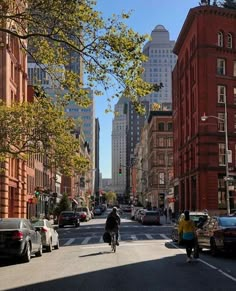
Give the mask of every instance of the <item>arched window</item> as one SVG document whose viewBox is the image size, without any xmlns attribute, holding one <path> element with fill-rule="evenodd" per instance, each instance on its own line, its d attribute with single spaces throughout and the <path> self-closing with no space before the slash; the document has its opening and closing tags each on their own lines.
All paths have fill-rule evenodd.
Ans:
<svg viewBox="0 0 236 291">
<path fill-rule="evenodd" d="M 223 33 L 222 32 L 218 32 L 218 46 L 223 47 Z"/>
<path fill-rule="evenodd" d="M 227 46 L 228 48 L 232 48 L 232 34 L 230 33 L 228 33 L 227 38 Z"/>
</svg>

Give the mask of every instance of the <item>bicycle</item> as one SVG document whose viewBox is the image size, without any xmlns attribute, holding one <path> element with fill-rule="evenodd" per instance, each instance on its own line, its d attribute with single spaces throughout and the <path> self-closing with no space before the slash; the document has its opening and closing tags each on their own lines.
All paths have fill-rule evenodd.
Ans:
<svg viewBox="0 0 236 291">
<path fill-rule="evenodd" d="M 115 253 L 116 251 L 117 240 L 116 239 L 116 233 L 114 232 L 110 232 L 111 240 L 111 251 Z"/>
</svg>

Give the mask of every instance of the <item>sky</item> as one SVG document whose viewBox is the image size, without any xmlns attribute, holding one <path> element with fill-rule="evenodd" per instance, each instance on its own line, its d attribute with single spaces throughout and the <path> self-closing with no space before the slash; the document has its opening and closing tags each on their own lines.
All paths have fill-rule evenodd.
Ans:
<svg viewBox="0 0 236 291">
<path fill-rule="evenodd" d="M 130 18 L 126 23 L 131 28 L 141 34 L 151 34 L 152 30 L 158 25 L 162 25 L 169 31 L 170 39 L 176 41 L 180 32 L 184 22 L 190 9 L 200 5 L 199 4 L 200 0 L 167 0 L 163 1 L 159 0 L 97 0 L 97 5 L 96 10 L 101 11 L 106 18 L 114 14 L 118 14 L 132 10 L 132 14 Z M 111 168 L 112 164 L 111 157 L 111 138 L 113 114 L 104 112 L 107 107 L 107 99 L 110 96 L 102 96 L 105 98 L 95 97 L 96 109 L 96 116 L 99 120 L 100 128 L 100 158 L 99 163 L 100 171 L 102 174 L 102 178 L 111 178 Z M 118 99 L 114 102 L 117 103 Z"/>
</svg>

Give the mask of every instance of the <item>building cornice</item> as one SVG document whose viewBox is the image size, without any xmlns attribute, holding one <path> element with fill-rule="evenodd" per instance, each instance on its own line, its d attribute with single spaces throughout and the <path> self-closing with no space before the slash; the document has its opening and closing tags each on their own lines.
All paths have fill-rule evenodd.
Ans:
<svg viewBox="0 0 236 291">
<path fill-rule="evenodd" d="M 173 52 L 177 55 L 178 55 L 181 48 L 193 23 L 198 16 L 203 15 L 213 15 L 230 18 L 232 19 L 236 19 L 236 10 L 232 9 L 228 9 L 214 6 L 201 6 L 190 9 L 177 39 L 175 46 L 174 45 Z"/>
</svg>

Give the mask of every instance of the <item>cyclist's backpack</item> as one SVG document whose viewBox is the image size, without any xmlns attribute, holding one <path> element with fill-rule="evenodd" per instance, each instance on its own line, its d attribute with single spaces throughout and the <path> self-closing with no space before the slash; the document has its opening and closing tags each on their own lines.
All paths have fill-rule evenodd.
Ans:
<svg viewBox="0 0 236 291">
<path fill-rule="evenodd" d="M 111 230 L 112 230 L 117 227 L 118 223 L 117 219 L 115 217 L 111 216 L 110 215 L 107 219 L 106 224 L 106 229 Z"/>
<path fill-rule="evenodd" d="M 110 243 L 111 241 L 111 237 L 109 232 L 105 232 L 103 235 L 103 241 L 106 243 Z"/>
</svg>

